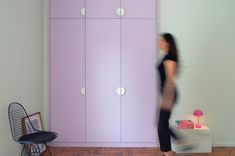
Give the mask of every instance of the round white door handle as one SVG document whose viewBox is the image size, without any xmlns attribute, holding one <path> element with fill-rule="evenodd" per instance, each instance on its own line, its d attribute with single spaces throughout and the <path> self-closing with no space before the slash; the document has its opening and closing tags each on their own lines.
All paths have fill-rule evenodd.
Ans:
<svg viewBox="0 0 235 156">
<path fill-rule="evenodd" d="M 118 16 L 124 16 L 126 12 L 124 8 L 117 8 L 116 13 Z"/>
<path fill-rule="evenodd" d="M 80 12 L 81 16 L 85 16 L 86 14 L 86 9 L 84 8 L 82 8 Z"/>
<path fill-rule="evenodd" d="M 116 91 L 118 95 L 122 96 L 125 95 L 126 91 L 126 89 L 122 87 L 118 87 Z"/>
<path fill-rule="evenodd" d="M 85 87 L 82 87 L 81 89 L 81 93 L 83 96 L 86 95 L 86 91 Z"/>
</svg>

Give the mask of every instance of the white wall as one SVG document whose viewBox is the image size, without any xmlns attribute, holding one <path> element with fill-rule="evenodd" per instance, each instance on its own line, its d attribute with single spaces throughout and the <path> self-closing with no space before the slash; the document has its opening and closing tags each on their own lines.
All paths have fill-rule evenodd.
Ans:
<svg viewBox="0 0 235 156">
<path fill-rule="evenodd" d="M 0 0 L 0 156 L 15 156 L 20 154 L 21 146 L 17 143 L 14 142 L 11 136 L 8 120 L 7 109 L 10 102 L 17 101 L 24 105 L 29 113 L 38 111 L 42 111 L 42 47 L 42 0 Z"/>
<path fill-rule="evenodd" d="M 178 119 L 193 119 L 192 113 L 196 108 L 200 108 L 205 112 L 202 122 L 211 128 L 213 137 L 213 145 L 218 146 L 235 146 L 235 123 L 234 119 L 235 103 L 235 96 L 234 92 L 235 82 L 235 68 L 234 70 L 235 62 L 235 10 L 235 0 L 159 0 L 158 14 L 159 18 L 159 32 L 171 32 L 177 37 L 182 63 L 181 76 L 180 74 L 178 83 L 181 95 L 180 97 L 180 101 L 174 112 L 173 120 Z"/>
</svg>

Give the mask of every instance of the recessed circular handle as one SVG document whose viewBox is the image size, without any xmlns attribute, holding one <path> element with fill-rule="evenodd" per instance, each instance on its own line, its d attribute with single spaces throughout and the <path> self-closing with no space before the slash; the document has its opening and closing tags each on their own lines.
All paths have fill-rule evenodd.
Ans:
<svg viewBox="0 0 235 156">
<path fill-rule="evenodd" d="M 83 96 L 86 95 L 86 88 L 84 87 L 81 88 L 81 93 Z"/>
<path fill-rule="evenodd" d="M 116 13 L 118 16 L 124 16 L 126 12 L 124 8 L 117 8 Z"/>
<path fill-rule="evenodd" d="M 116 91 L 118 95 L 122 96 L 125 95 L 126 91 L 126 89 L 122 87 L 118 87 Z"/>
<path fill-rule="evenodd" d="M 86 15 L 86 9 L 84 8 L 82 8 L 80 12 L 81 15 L 84 16 Z"/>
</svg>

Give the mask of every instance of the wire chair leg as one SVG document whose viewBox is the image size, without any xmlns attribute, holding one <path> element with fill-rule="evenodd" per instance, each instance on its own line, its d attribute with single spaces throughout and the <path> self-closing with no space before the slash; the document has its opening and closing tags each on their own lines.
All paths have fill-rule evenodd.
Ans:
<svg viewBox="0 0 235 156">
<path fill-rule="evenodd" d="M 37 155 L 40 156 L 41 155 L 41 151 L 39 145 L 40 144 L 35 145 L 37 146 Z"/>
<path fill-rule="evenodd" d="M 23 156 L 23 153 L 25 148 L 25 144 L 24 143 L 23 148 L 21 152 L 21 156 Z"/>
<path fill-rule="evenodd" d="M 30 144 L 29 155 L 30 156 L 40 156 L 41 152 L 40 147 L 38 144 Z"/>
<path fill-rule="evenodd" d="M 45 143 L 45 145 L 48 151 L 50 156 L 52 156 L 52 154 L 50 150 L 48 145 Z"/>
</svg>

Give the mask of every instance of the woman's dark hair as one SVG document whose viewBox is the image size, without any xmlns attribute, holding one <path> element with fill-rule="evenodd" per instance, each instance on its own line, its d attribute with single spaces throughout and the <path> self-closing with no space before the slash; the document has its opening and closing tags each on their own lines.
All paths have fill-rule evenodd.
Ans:
<svg viewBox="0 0 235 156">
<path fill-rule="evenodd" d="M 168 50 L 169 55 L 173 56 L 176 60 L 178 63 L 178 49 L 177 48 L 175 39 L 173 35 L 169 33 L 164 33 L 161 35 L 169 45 L 169 52 Z"/>
<path fill-rule="evenodd" d="M 178 75 L 180 71 L 179 70 L 180 63 L 179 58 L 178 50 L 177 48 L 176 41 L 173 35 L 169 33 L 165 33 L 161 34 L 161 35 L 169 45 L 169 47 L 168 54 L 172 56 L 174 56 L 172 57 L 176 59 L 175 60 L 177 63 L 177 68 L 176 70 Z"/>
</svg>

